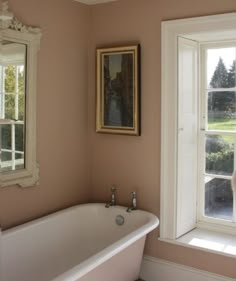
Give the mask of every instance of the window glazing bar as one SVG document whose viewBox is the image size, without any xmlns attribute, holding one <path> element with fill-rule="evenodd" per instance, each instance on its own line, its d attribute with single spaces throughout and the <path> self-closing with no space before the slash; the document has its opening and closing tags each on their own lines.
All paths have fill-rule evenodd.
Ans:
<svg viewBox="0 0 236 281">
<path fill-rule="evenodd" d="M 232 87 L 234 88 L 207 88 L 206 91 L 209 92 L 229 92 L 236 91 L 236 87 Z"/>
<path fill-rule="evenodd" d="M 12 154 L 11 152 L 12 156 L 12 170 L 15 170 L 15 164 L 16 166 L 15 159 L 15 124 L 12 124 L 11 127 L 11 144 Z"/>
<path fill-rule="evenodd" d="M 15 119 L 18 120 L 19 116 L 18 118 L 19 114 L 19 107 L 18 109 L 19 105 L 18 107 L 19 101 L 19 66 L 16 65 L 16 83 L 15 87 L 16 91 L 15 96 Z"/>
<path fill-rule="evenodd" d="M 234 136 L 235 138 L 236 134 L 236 131 L 232 131 L 218 130 L 205 130 L 204 132 L 204 129 L 200 129 L 207 135 L 223 135 Z"/>
<path fill-rule="evenodd" d="M 213 178 L 224 179 L 231 180 L 232 178 L 232 176 L 221 175 L 217 174 L 212 174 L 204 173 L 204 177 L 205 176 Z"/>
<path fill-rule="evenodd" d="M 0 117 L 5 118 L 5 67 L 3 67 L 2 70 L 2 116 Z"/>
</svg>

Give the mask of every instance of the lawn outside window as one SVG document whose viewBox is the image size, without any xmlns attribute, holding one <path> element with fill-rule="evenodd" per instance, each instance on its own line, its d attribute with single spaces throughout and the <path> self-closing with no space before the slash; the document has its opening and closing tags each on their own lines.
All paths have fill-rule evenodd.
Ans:
<svg viewBox="0 0 236 281">
<path fill-rule="evenodd" d="M 235 81 L 236 35 L 236 13 L 180 20 L 167 21 L 162 23 L 162 135 L 161 146 L 161 228 L 160 239 L 173 243 L 184 243 L 188 246 L 205 248 L 236 257 L 236 238 L 225 237 L 236 233 L 235 213 L 236 213 L 234 192 L 231 187 L 232 174 L 236 168 L 236 85 Z M 189 232 L 197 236 L 189 238 L 184 239 Z M 218 245 L 219 240 L 223 246 L 213 248 L 209 245 Z M 233 242 L 228 244 L 222 243 L 222 239 Z M 191 241 L 201 241 L 205 241 L 198 244 Z M 235 249 L 230 252 L 224 249 Z M 219 237 L 215 234 L 220 230 Z M 213 230 L 213 235 L 207 232 Z M 205 237 L 209 238 L 206 243 Z"/>
</svg>

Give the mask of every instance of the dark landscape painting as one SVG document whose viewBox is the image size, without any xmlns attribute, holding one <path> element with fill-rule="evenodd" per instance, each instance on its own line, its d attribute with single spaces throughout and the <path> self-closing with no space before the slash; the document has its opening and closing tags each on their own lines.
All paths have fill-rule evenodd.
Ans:
<svg viewBox="0 0 236 281">
<path fill-rule="evenodd" d="M 103 57 L 103 102 L 104 106 L 103 110 L 104 126 L 115 127 L 121 127 L 134 128 L 134 56 L 132 52 L 124 52 L 122 53 L 115 53 L 105 54 Z"/>
</svg>

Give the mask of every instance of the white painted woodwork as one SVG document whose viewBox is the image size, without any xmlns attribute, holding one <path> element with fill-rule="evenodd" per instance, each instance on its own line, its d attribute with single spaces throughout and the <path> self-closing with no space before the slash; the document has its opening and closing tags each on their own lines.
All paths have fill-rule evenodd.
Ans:
<svg viewBox="0 0 236 281">
<path fill-rule="evenodd" d="M 178 40 L 178 155 L 177 178 L 177 213 L 176 238 L 193 229 L 196 225 L 197 206 L 196 201 L 197 179 L 197 155 L 198 123 L 198 109 L 197 105 L 198 87 L 197 63 L 198 61 L 198 43 L 191 40 L 179 37 Z"/>
<path fill-rule="evenodd" d="M 196 269 L 191 267 L 186 266 L 170 262 L 155 258 L 148 256 L 144 256 L 143 261 L 141 267 L 141 271 L 140 276 L 142 280 L 149 281 L 191 281 L 235 281 L 235 278 L 231 278 Z"/>
<path fill-rule="evenodd" d="M 161 216 L 160 235 L 162 239 L 171 240 L 176 239 L 177 219 L 177 197 L 178 147 L 178 37 L 182 37 L 203 42 L 208 38 L 209 41 L 219 40 L 219 34 L 222 34 L 222 40 L 226 40 L 227 36 L 231 39 L 236 35 L 236 13 L 218 15 L 177 20 L 166 21 L 162 22 L 162 77 L 161 110 L 161 201 Z"/>
<path fill-rule="evenodd" d="M 1 252 L 2 254 L 2 235 L 1 226 L 0 228 L 0 280 L 3 280 L 3 258 Z"/>
</svg>

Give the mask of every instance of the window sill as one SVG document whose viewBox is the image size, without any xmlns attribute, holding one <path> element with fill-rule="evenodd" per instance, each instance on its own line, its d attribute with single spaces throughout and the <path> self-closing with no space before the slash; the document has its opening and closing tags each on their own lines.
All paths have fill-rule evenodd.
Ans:
<svg viewBox="0 0 236 281">
<path fill-rule="evenodd" d="M 233 235 L 225 234 L 198 228 L 197 228 L 175 240 L 166 239 L 160 238 L 160 241 L 166 242 L 195 249 L 199 249 L 205 251 L 230 257 L 236 258 L 236 237 Z"/>
</svg>

